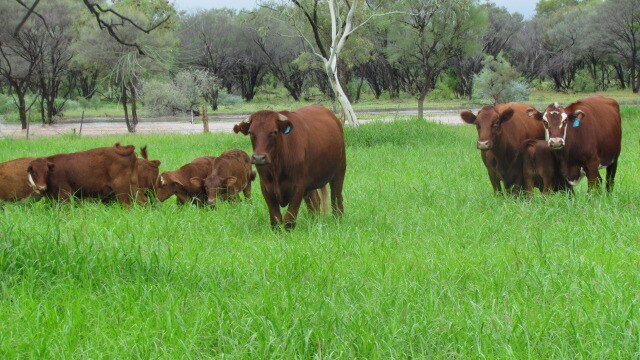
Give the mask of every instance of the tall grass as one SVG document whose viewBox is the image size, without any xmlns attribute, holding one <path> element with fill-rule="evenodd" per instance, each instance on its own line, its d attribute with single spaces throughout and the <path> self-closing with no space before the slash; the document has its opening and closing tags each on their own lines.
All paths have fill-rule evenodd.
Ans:
<svg viewBox="0 0 640 360">
<path fill-rule="evenodd" d="M 494 196 L 475 144 L 475 129 L 413 121 L 387 124 L 377 123 L 346 130 L 348 160 L 344 218 L 312 217 L 303 209 L 293 232 L 271 232 L 265 204 L 256 181 L 253 201 L 219 205 L 216 210 L 178 205 L 173 201 L 129 209 L 113 204 L 79 201 L 64 206 L 45 200 L 0 205 L 0 357 L 167 358 L 231 357 L 236 358 L 404 358 L 408 357 L 637 358 L 640 346 L 640 314 L 638 304 L 640 289 L 640 243 L 638 143 L 640 110 L 624 108 L 623 149 L 614 194 L 588 195 L 583 181 L 575 197 L 536 195 L 531 199 Z M 161 170 L 171 170 L 203 154 L 216 154 L 235 146 L 249 151 L 248 139 L 237 135 L 205 134 L 195 135 L 60 138 L 0 141 L 0 160 L 78 150 L 120 142 L 149 146 L 151 158 L 162 160 Z"/>
</svg>

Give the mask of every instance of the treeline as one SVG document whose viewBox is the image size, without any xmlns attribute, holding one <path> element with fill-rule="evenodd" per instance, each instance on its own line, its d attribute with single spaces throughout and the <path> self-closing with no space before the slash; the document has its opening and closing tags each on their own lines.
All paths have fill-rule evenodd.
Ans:
<svg viewBox="0 0 640 360">
<path fill-rule="evenodd" d="M 138 120 L 138 104 L 141 98 L 150 111 L 168 114 L 194 110 L 205 104 L 216 110 L 220 99 L 236 96 L 250 102 L 266 84 L 285 87 L 293 102 L 302 99 L 314 88 L 335 101 L 336 92 L 318 55 L 329 54 L 331 19 L 325 0 L 265 1 L 255 11 L 209 10 L 188 14 L 179 12 L 164 0 L 120 0 L 105 2 L 102 6 L 126 15 L 126 19 L 107 13 L 102 16 L 103 24 L 80 2 L 72 0 L 49 0 L 38 5 L 34 14 L 16 31 L 28 10 L 20 1 L 8 0 L 0 3 L 0 93 L 12 98 L 23 126 L 27 125 L 27 112 L 37 110 L 43 123 L 52 123 L 63 111 L 67 101 L 90 102 L 97 98 L 121 104 L 130 131 L 134 131 Z M 491 98 L 496 101 L 526 93 L 531 83 L 547 83 L 556 91 L 589 91 L 606 90 L 613 87 L 638 92 L 640 85 L 639 59 L 640 39 L 640 0 L 543 0 L 538 3 L 536 16 L 529 20 L 492 4 L 481 4 L 472 0 L 439 1 L 433 0 L 402 0 L 393 2 L 363 1 L 354 18 L 360 28 L 349 36 L 336 62 L 338 80 L 350 100 L 357 101 L 366 90 L 378 98 L 385 94 L 392 99 L 405 92 L 415 96 L 421 110 L 427 95 L 435 91 L 445 96 Z M 342 11 L 349 11 L 349 3 L 344 2 Z"/>
</svg>

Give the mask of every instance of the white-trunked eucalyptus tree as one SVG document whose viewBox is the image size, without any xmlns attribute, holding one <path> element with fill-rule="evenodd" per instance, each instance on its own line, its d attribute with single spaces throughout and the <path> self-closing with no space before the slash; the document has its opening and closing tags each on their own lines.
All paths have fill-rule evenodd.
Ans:
<svg viewBox="0 0 640 360">
<path fill-rule="evenodd" d="M 343 122 L 351 126 L 358 126 L 357 116 L 339 78 L 338 69 L 338 64 L 348 38 L 357 30 L 374 18 L 397 12 L 380 11 L 378 6 L 373 5 L 373 1 L 361 0 L 279 0 L 277 1 L 265 1 L 264 6 L 270 6 L 277 10 L 279 14 L 286 16 L 291 22 L 315 56 L 321 60 L 323 67 L 336 98 L 343 110 Z M 327 19 L 331 23 L 326 25 Z"/>
</svg>

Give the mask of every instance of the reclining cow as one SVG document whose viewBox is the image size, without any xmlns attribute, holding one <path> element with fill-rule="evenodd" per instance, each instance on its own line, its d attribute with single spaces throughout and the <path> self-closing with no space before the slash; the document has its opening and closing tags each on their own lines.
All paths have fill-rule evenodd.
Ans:
<svg viewBox="0 0 640 360">
<path fill-rule="evenodd" d="M 140 203 L 146 203 L 146 196 L 138 191 L 138 181 L 136 163 L 137 157 L 134 151 L 134 146 L 121 146 L 117 145 L 112 147 L 103 147 L 74 153 L 54 155 L 35 159 L 28 164 L 28 177 L 34 188 L 44 195 L 66 202 L 73 196 L 103 199 L 114 196 L 123 204 L 130 204 L 134 197 Z"/>
<path fill-rule="evenodd" d="M 16 201 L 26 199 L 32 196 L 40 194 L 40 189 L 37 188 L 31 177 L 29 177 L 28 168 L 29 164 L 36 158 L 26 157 L 0 163 L 0 200 L 7 201 Z"/>
</svg>

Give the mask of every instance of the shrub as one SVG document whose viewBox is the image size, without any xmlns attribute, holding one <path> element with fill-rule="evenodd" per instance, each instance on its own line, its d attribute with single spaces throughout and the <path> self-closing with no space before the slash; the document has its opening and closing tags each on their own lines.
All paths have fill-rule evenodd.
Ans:
<svg viewBox="0 0 640 360">
<path fill-rule="evenodd" d="M 473 93 L 475 97 L 492 100 L 495 103 L 503 103 L 511 101 L 520 101 L 527 100 L 530 93 L 528 85 L 524 82 L 520 80 L 520 75 L 504 57 L 501 52 L 497 57 L 488 56 L 482 61 L 484 68 L 474 79 Z"/>
</svg>

